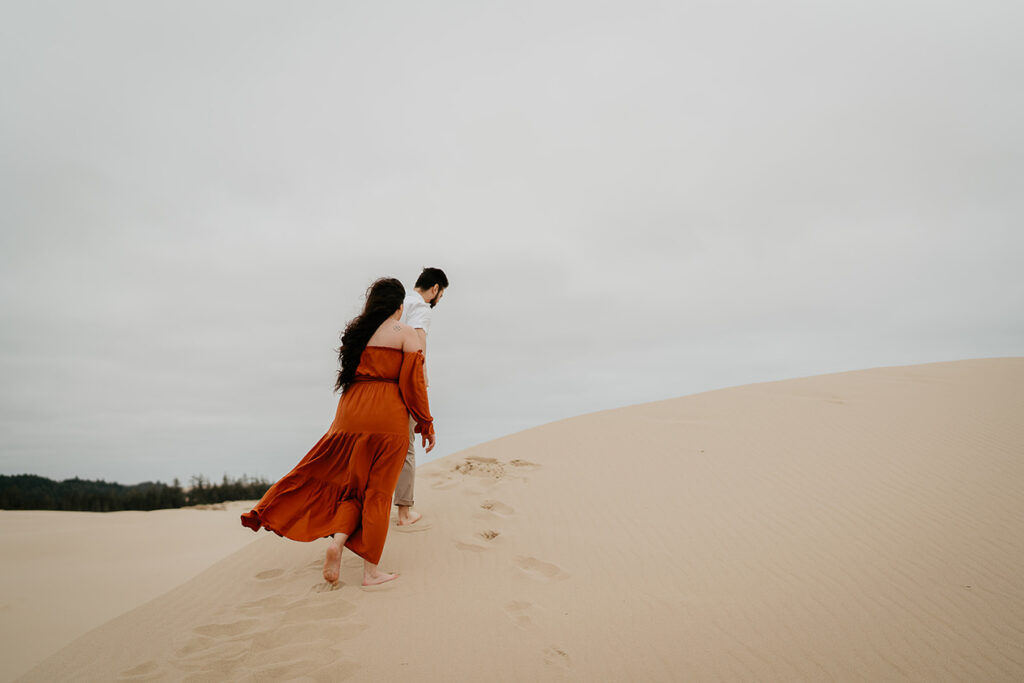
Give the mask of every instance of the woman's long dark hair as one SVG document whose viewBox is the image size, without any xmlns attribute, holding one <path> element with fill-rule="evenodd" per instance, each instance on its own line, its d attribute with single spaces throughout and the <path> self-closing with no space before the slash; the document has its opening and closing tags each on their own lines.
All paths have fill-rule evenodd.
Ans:
<svg viewBox="0 0 1024 683">
<path fill-rule="evenodd" d="M 344 393 L 354 381 L 361 356 L 370 338 L 385 320 L 396 312 L 403 303 L 405 296 L 405 289 L 401 282 L 394 278 L 379 278 L 366 291 L 366 302 L 362 312 L 348 323 L 341 337 L 341 346 L 339 350 L 339 359 L 341 364 L 335 388 Z"/>
</svg>

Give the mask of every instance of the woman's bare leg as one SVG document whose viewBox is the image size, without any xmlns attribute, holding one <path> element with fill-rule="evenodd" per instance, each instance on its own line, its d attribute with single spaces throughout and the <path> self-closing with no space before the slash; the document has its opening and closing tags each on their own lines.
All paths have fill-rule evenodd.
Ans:
<svg viewBox="0 0 1024 683">
<path fill-rule="evenodd" d="M 397 578 L 400 574 L 380 572 L 377 565 L 364 560 L 364 573 L 363 586 L 369 586 L 376 585 L 391 581 Z"/>
<path fill-rule="evenodd" d="M 340 575 L 342 549 L 348 537 L 347 534 L 336 533 L 332 539 L 325 553 L 325 560 L 323 570 L 323 576 L 325 580 L 330 583 L 336 583 Z"/>
</svg>

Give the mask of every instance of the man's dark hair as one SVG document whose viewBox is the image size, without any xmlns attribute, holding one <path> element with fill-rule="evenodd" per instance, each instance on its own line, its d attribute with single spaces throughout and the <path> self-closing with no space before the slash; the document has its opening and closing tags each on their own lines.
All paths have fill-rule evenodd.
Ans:
<svg viewBox="0 0 1024 683">
<path fill-rule="evenodd" d="M 445 274 L 441 269 L 437 268 L 425 267 L 414 284 L 416 288 L 422 290 L 427 290 L 431 288 L 435 285 L 439 285 L 442 289 L 446 289 L 449 284 L 448 280 Z"/>
</svg>

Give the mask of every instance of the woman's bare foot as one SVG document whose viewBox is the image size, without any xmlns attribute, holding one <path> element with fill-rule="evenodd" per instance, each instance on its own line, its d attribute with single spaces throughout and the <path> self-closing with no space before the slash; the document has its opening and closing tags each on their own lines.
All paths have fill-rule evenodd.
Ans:
<svg viewBox="0 0 1024 683">
<path fill-rule="evenodd" d="M 399 507 L 399 512 L 397 526 L 404 526 L 414 524 L 419 521 L 423 516 L 419 513 L 411 510 L 411 508 L 405 507 Z"/>
<path fill-rule="evenodd" d="M 399 577 L 399 573 L 387 573 L 374 570 L 372 573 L 364 572 L 363 586 L 373 586 L 382 584 L 394 580 Z"/>
<path fill-rule="evenodd" d="M 340 575 L 341 557 L 342 553 L 341 548 L 336 544 L 332 542 L 328 547 L 325 554 L 325 560 L 323 570 L 323 576 L 326 581 L 333 584 L 337 582 Z"/>
</svg>

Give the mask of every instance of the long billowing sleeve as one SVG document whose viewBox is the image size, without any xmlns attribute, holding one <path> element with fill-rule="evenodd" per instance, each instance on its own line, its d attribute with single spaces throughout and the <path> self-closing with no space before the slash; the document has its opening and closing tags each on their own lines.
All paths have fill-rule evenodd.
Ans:
<svg viewBox="0 0 1024 683">
<path fill-rule="evenodd" d="M 399 385 L 403 400 L 410 414 L 416 422 L 415 432 L 430 435 L 434 434 L 433 419 L 430 413 L 424 373 L 424 356 L 422 351 L 405 352 L 400 372 Z"/>
</svg>

